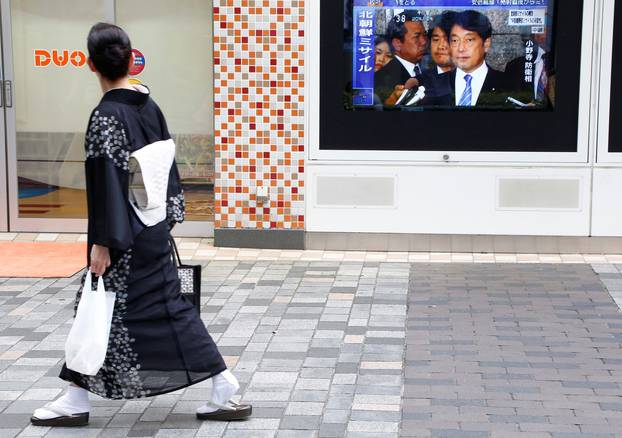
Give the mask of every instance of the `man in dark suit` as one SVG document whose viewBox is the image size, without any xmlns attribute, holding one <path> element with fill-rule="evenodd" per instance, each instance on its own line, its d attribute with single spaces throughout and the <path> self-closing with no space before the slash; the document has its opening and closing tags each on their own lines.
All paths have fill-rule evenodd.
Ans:
<svg viewBox="0 0 622 438">
<path fill-rule="evenodd" d="M 508 88 L 514 91 L 513 97 L 525 103 L 530 103 L 542 105 L 547 105 L 549 100 L 550 80 L 552 74 L 550 54 L 547 48 L 547 33 L 532 34 L 527 33 L 523 35 L 523 41 L 525 45 L 525 56 L 517 58 L 509 62 L 506 66 L 505 72 L 508 80 Z"/>
<path fill-rule="evenodd" d="M 486 106 L 496 106 L 505 105 L 507 83 L 504 73 L 494 69 L 486 63 L 486 56 L 491 47 L 492 27 L 489 19 L 482 13 L 471 10 L 458 12 L 455 16 L 455 21 L 450 34 L 450 47 L 452 59 L 456 69 L 441 75 L 451 89 L 451 93 L 446 96 L 440 96 L 435 103 L 425 102 L 429 104 L 453 105 L 461 107 Z"/>
<path fill-rule="evenodd" d="M 479 95 L 476 97 L 475 86 L 473 86 L 474 81 L 471 81 L 472 90 L 471 101 L 465 100 L 468 95 L 467 87 L 458 88 L 457 85 L 462 81 L 466 82 L 465 78 L 466 74 L 460 77 L 460 70 L 458 69 L 445 73 L 447 82 L 451 90 L 450 98 L 446 101 L 448 105 L 453 105 L 461 107 L 488 106 L 507 106 L 507 83 L 503 73 L 488 66 L 488 71 L 479 91 Z"/>
<path fill-rule="evenodd" d="M 454 24 L 457 13 L 454 11 L 446 11 L 434 17 L 429 27 L 428 36 L 430 44 L 430 54 L 435 67 L 429 68 L 438 74 L 447 72 L 453 69 L 454 65 L 451 57 L 449 37 Z"/>
<path fill-rule="evenodd" d="M 411 10 L 407 10 L 391 18 L 388 27 L 387 36 L 395 56 L 391 62 L 375 73 L 375 92 L 380 101 L 386 105 L 394 105 L 400 95 L 404 84 L 411 78 L 422 74 L 421 60 L 425 54 L 427 46 L 427 38 L 421 15 Z"/>
<path fill-rule="evenodd" d="M 452 92 L 449 83 L 442 75 L 454 69 L 454 64 L 451 57 L 449 36 L 455 22 L 455 17 L 457 13 L 453 11 L 446 11 L 441 14 L 435 16 L 430 25 L 428 33 L 428 37 L 430 42 L 430 53 L 434 66 L 423 71 L 422 75 L 417 78 L 417 82 L 406 84 L 416 86 L 423 85 L 425 88 L 425 93 L 426 97 L 423 103 L 427 104 L 437 98 L 448 95 Z"/>
</svg>

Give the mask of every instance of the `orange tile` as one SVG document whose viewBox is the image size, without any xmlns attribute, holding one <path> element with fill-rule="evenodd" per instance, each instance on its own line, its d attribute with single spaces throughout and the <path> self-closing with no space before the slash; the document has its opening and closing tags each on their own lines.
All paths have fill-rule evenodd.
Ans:
<svg viewBox="0 0 622 438">
<path fill-rule="evenodd" d="M 75 274 L 86 266 L 86 243 L 27 242 L 0 242 L 0 277 L 66 278 Z"/>
</svg>

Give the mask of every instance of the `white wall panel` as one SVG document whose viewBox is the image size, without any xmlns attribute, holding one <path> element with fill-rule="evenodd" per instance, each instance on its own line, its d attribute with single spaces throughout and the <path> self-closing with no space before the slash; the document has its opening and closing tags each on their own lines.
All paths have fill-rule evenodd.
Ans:
<svg viewBox="0 0 622 438">
<path fill-rule="evenodd" d="M 464 166 L 354 166 L 316 165 L 309 163 L 307 170 L 308 193 L 307 208 L 307 231 L 451 234 L 589 236 L 590 216 L 590 196 L 591 172 L 589 168 L 527 168 Z M 394 208 L 372 207 L 326 207 L 317 205 L 317 177 L 333 175 L 366 177 L 396 175 L 396 204 Z M 579 180 L 578 184 L 567 186 L 578 188 L 578 208 L 499 208 L 497 187 L 500 179 L 505 178 L 536 180 Z"/>
<path fill-rule="evenodd" d="M 592 236 L 622 236 L 622 168 L 595 168 L 594 173 L 593 213 Z"/>
</svg>

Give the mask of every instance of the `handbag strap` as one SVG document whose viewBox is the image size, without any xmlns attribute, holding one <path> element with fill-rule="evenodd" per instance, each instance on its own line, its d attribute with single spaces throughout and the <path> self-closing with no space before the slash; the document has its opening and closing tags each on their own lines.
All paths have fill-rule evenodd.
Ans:
<svg viewBox="0 0 622 438">
<path fill-rule="evenodd" d="M 171 245 L 173 249 L 173 258 L 177 265 L 177 267 L 181 267 L 183 265 L 182 264 L 179 252 L 175 241 L 172 235 L 169 235 L 170 246 Z"/>
</svg>

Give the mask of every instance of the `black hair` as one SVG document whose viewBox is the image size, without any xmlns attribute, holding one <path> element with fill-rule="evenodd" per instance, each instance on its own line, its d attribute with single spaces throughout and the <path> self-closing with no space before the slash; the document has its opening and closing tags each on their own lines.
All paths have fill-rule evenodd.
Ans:
<svg viewBox="0 0 622 438">
<path fill-rule="evenodd" d="M 87 44 L 89 56 L 98 72 L 105 78 L 109 80 L 115 80 L 120 79 L 128 75 L 129 69 L 129 64 L 132 52 L 131 42 L 126 32 L 118 26 L 106 23 L 97 23 L 91 29 L 88 35 Z"/>
<path fill-rule="evenodd" d="M 484 41 L 491 37 L 493 29 L 490 21 L 487 16 L 479 12 L 472 10 L 465 10 L 467 11 L 462 11 L 456 14 L 454 24 L 460 26 L 466 30 L 477 33 Z"/>
<path fill-rule="evenodd" d="M 416 11 L 411 10 L 407 10 L 403 12 L 394 16 L 390 21 L 388 25 L 387 32 L 387 38 L 390 43 L 396 38 L 403 42 L 405 36 L 408 31 L 405 25 L 406 22 L 421 22 L 423 26 L 423 15 Z M 390 44 L 391 49 L 393 50 L 392 44 Z"/>
<path fill-rule="evenodd" d="M 437 28 L 440 28 L 445 34 L 448 41 L 449 41 L 451 30 L 456 21 L 457 12 L 453 11 L 446 11 L 441 14 L 435 16 L 429 26 L 428 35 L 431 40 L 433 31 Z"/>
<path fill-rule="evenodd" d="M 383 36 L 376 36 L 374 42 L 374 47 L 378 46 L 378 45 L 383 43 L 387 43 L 389 46 L 390 47 L 391 45 L 387 38 L 386 38 Z"/>
</svg>

